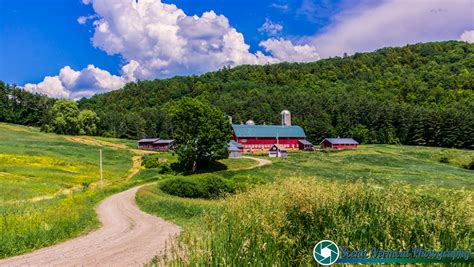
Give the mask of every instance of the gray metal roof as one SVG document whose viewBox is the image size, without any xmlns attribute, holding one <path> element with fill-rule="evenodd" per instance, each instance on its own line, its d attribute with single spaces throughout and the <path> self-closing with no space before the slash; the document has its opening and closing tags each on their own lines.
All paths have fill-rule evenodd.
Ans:
<svg viewBox="0 0 474 267">
<path fill-rule="evenodd" d="M 239 151 L 241 150 L 236 146 L 237 143 L 231 141 L 231 142 L 228 143 L 228 150 L 232 152 Z"/>
<path fill-rule="evenodd" d="M 235 124 L 232 125 L 235 135 L 240 138 L 249 137 L 270 137 L 274 138 L 279 137 L 279 138 L 292 137 L 298 137 L 302 138 L 306 137 L 303 129 L 299 126 L 291 126 L 269 125 L 243 125 Z"/>
<path fill-rule="evenodd" d="M 155 142 L 159 140 L 159 138 L 152 138 L 154 139 L 148 138 L 150 139 L 142 139 L 138 141 L 139 143 L 146 142 L 151 142 L 149 143 Z"/>
<path fill-rule="evenodd" d="M 161 139 L 159 140 L 154 142 L 154 144 L 170 144 L 174 142 L 174 140 L 167 140 Z"/>
<path fill-rule="evenodd" d="M 304 139 L 302 140 L 297 141 L 304 145 L 311 145 L 313 144 L 308 141 Z"/>
<path fill-rule="evenodd" d="M 232 140 L 228 143 L 231 143 L 235 146 L 240 149 L 243 149 L 244 147 L 245 146 L 241 144 L 236 142 L 235 140 Z"/>
<path fill-rule="evenodd" d="M 334 144 L 360 144 L 357 141 L 352 138 L 326 138 L 321 142 L 324 142 L 326 140 L 331 143 Z"/>
</svg>

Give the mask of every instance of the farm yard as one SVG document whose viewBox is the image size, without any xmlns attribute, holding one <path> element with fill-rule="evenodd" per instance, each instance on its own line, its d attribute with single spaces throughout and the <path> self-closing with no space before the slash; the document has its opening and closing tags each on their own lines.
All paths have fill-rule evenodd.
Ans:
<svg viewBox="0 0 474 267">
<path fill-rule="evenodd" d="M 279 265 L 313 265 L 311 249 L 318 240 L 329 239 L 349 248 L 371 247 L 375 246 L 387 249 L 404 249 L 414 247 L 441 249 L 462 248 L 472 250 L 471 244 L 474 237 L 474 176 L 471 170 L 462 168 L 474 158 L 474 151 L 453 149 L 386 145 L 365 145 L 356 150 L 290 153 L 287 159 L 274 159 L 272 164 L 250 170 L 226 170 L 183 177 L 169 177 L 158 184 L 145 187 L 138 192 L 137 203 L 143 210 L 176 223 L 184 228 L 178 243 L 169 249 L 174 257 L 155 259 L 154 264 L 185 265 L 198 263 L 205 265 L 264 265 L 269 262 Z M 222 195 L 195 195 L 199 188 L 211 188 L 215 191 L 221 190 Z M 182 251 L 186 251 L 186 258 L 182 257 Z"/>
</svg>

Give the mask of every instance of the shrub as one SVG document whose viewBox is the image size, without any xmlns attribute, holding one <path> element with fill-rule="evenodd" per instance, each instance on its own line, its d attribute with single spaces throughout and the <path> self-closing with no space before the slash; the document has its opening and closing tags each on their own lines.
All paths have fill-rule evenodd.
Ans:
<svg viewBox="0 0 474 267">
<path fill-rule="evenodd" d="M 166 180 L 162 182 L 159 186 L 161 190 L 168 194 L 182 197 L 197 198 L 201 197 L 203 194 L 202 190 L 197 181 L 191 179 L 179 177 L 178 178 Z"/>
<path fill-rule="evenodd" d="M 82 191 L 86 191 L 90 186 L 91 182 L 89 181 L 85 182 L 83 182 L 81 183 L 82 187 Z"/>
<path fill-rule="evenodd" d="M 474 159 L 472 159 L 471 162 L 464 166 L 466 169 L 470 170 L 474 170 Z"/>
<path fill-rule="evenodd" d="M 450 161 L 448 157 L 444 156 L 442 156 L 439 160 L 440 163 L 449 163 Z"/>
<path fill-rule="evenodd" d="M 166 180 L 159 185 L 161 190 L 168 194 L 182 197 L 195 198 L 214 199 L 219 198 L 227 194 L 235 192 L 235 185 L 230 181 L 228 181 L 220 177 L 213 175 L 209 175 L 201 177 L 196 178 L 186 177 L 179 177 L 172 179 Z"/>
<path fill-rule="evenodd" d="M 160 157 L 157 155 L 151 154 L 153 155 L 146 155 L 142 156 L 142 166 L 143 166 L 148 169 L 151 168 L 158 168 L 160 165 Z"/>
<path fill-rule="evenodd" d="M 166 164 L 162 164 L 159 168 L 159 169 L 158 173 L 163 174 L 167 174 L 172 172 L 172 170 L 169 164 L 165 163 Z"/>
<path fill-rule="evenodd" d="M 142 166 L 143 166 L 148 169 L 155 168 L 159 168 L 158 172 L 161 174 L 169 173 L 171 172 L 171 168 L 169 162 L 158 154 L 152 154 L 150 155 L 146 155 L 142 157 Z"/>
</svg>

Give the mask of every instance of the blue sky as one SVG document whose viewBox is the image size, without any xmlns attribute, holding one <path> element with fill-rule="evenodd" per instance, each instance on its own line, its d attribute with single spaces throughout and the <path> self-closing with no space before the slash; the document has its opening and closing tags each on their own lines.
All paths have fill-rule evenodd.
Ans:
<svg viewBox="0 0 474 267">
<path fill-rule="evenodd" d="M 419 42 L 446 40 L 462 40 L 472 42 L 474 38 L 474 14 L 473 1 L 467 0 L 440 1 L 434 0 L 401 0 L 384 1 L 362 0 L 350 1 L 308 0 L 242 1 L 202 0 L 162 0 L 106 0 L 0 0 L 0 80 L 23 86 L 30 91 L 44 93 L 54 97 L 77 98 L 120 88 L 127 82 L 139 79 L 165 78 L 177 75 L 185 75 L 215 70 L 227 65 L 279 63 L 283 61 L 296 62 L 314 61 L 322 58 L 363 51 L 369 51 L 386 46 L 396 46 Z"/>
<path fill-rule="evenodd" d="M 121 61 L 119 57 L 111 57 L 102 51 L 93 47 L 90 42 L 91 28 L 84 27 L 77 22 L 77 18 L 85 14 L 93 13 L 92 7 L 77 0 L 66 1 L 60 0 L 39 1 L 35 0 L 0 0 L 1 11 L 0 18 L 0 79 L 6 82 L 21 85 L 30 82 L 40 82 L 47 75 L 56 75 L 59 69 L 67 65 L 79 70 L 91 63 L 95 63 L 117 74 Z"/>
</svg>

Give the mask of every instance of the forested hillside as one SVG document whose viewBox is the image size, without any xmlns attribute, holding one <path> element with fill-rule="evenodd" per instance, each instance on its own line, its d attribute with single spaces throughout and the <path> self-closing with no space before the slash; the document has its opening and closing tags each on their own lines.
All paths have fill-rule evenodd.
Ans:
<svg viewBox="0 0 474 267">
<path fill-rule="evenodd" d="M 353 137 L 364 143 L 400 143 L 404 144 L 474 148 L 474 45 L 463 42 L 450 41 L 409 45 L 399 48 L 386 48 L 370 53 L 359 53 L 349 57 L 326 59 L 311 63 L 288 63 L 260 66 L 239 66 L 197 76 L 179 77 L 163 80 L 143 81 L 127 84 L 125 88 L 79 101 L 79 109 L 92 109 L 99 117 L 98 134 L 109 136 L 136 138 L 147 136 L 169 137 L 171 126 L 167 119 L 167 103 L 185 96 L 198 97 L 218 107 L 227 114 L 232 116 L 235 124 L 251 119 L 260 124 L 279 123 L 281 110 L 286 109 L 292 111 L 293 123 L 304 127 L 310 141 L 317 143 L 324 137 L 336 136 Z"/>
</svg>

